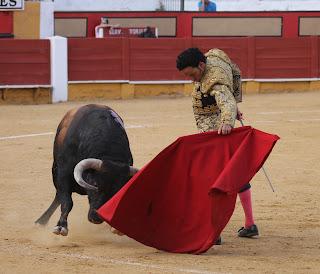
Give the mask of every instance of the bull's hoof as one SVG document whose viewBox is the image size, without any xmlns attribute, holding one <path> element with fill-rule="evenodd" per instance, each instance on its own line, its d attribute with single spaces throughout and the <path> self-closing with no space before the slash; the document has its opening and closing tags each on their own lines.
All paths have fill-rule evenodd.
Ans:
<svg viewBox="0 0 320 274">
<path fill-rule="evenodd" d="M 53 233 L 57 235 L 67 236 L 68 234 L 68 229 L 64 227 L 60 226 L 55 226 L 53 230 Z"/>
<path fill-rule="evenodd" d="M 124 234 L 118 230 L 112 227 L 110 229 L 113 234 L 117 234 L 119 236 L 123 236 Z"/>
</svg>

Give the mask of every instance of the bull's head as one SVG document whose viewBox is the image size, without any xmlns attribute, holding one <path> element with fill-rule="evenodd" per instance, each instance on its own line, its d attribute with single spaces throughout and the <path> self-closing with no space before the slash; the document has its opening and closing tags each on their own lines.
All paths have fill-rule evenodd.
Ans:
<svg viewBox="0 0 320 274">
<path fill-rule="evenodd" d="M 89 158 L 81 161 L 74 167 L 74 178 L 79 185 L 87 190 L 90 206 L 88 217 L 89 221 L 93 223 L 102 223 L 101 218 L 97 215 L 96 210 L 111 198 L 134 174 L 138 172 L 137 168 L 120 163 L 107 160 L 103 161 L 99 159 Z M 91 169 L 94 172 L 86 172 Z"/>
</svg>

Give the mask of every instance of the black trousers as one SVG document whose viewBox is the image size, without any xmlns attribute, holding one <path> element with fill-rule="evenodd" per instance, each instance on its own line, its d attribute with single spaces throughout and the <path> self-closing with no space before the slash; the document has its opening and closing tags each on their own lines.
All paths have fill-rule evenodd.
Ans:
<svg viewBox="0 0 320 274">
<path fill-rule="evenodd" d="M 248 183 L 242 187 L 238 193 L 241 193 L 251 188 L 251 187 L 250 183 Z"/>
</svg>

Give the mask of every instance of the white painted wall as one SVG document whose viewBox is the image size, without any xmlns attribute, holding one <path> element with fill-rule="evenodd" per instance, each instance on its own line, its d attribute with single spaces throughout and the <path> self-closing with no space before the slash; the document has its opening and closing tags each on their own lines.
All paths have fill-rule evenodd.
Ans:
<svg viewBox="0 0 320 274">
<path fill-rule="evenodd" d="M 320 0 L 210 0 L 216 3 L 217 7 L 217 11 L 320 11 Z M 185 10 L 189 11 L 193 11 L 198 10 L 198 5 L 197 7 L 198 0 L 185 0 Z"/>
<path fill-rule="evenodd" d="M 54 6 L 53 2 L 40 2 L 40 39 L 44 39 L 53 36 L 54 32 Z"/>
<path fill-rule="evenodd" d="M 159 0 L 54 0 L 55 11 L 153 11 L 159 7 Z"/>
<path fill-rule="evenodd" d="M 67 39 L 63 37 L 58 36 L 50 37 L 50 44 L 51 66 L 51 74 L 52 96 L 52 103 L 62 102 L 68 100 L 68 66 L 67 43 Z"/>
<path fill-rule="evenodd" d="M 159 8 L 159 2 L 161 1 L 165 4 L 169 2 L 168 0 L 54 0 L 54 7 L 55 11 L 153 11 Z M 213 0 L 217 5 L 217 11 L 320 11 L 320 0 Z M 185 10 L 190 11 L 197 11 L 198 9 L 197 4 L 199 0 L 185 0 Z M 178 7 L 181 0 L 170 0 L 176 3 L 175 5 L 169 3 L 168 7 L 173 6 Z"/>
</svg>

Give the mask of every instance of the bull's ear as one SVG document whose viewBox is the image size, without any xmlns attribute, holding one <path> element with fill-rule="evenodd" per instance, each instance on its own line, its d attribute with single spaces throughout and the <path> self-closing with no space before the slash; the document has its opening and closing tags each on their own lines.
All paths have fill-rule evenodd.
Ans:
<svg viewBox="0 0 320 274">
<path fill-rule="evenodd" d="M 111 176 L 114 175 L 115 178 L 119 177 L 120 175 L 124 176 L 128 176 L 130 171 L 129 165 L 121 162 L 114 161 L 107 159 L 105 160 L 103 160 L 101 171 L 104 172 L 108 173 L 110 177 Z"/>
<path fill-rule="evenodd" d="M 140 170 L 136 168 L 127 164 L 120 162 L 113 161 L 106 159 L 108 160 L 103 160 L 101 171 L 110 174 L 108 175 L 114 178 L 112 179 L 118 179 L 118 178 L 123 176 L 126 177 L 131 177 L 139 171 Z"/>
</svg>

